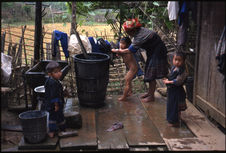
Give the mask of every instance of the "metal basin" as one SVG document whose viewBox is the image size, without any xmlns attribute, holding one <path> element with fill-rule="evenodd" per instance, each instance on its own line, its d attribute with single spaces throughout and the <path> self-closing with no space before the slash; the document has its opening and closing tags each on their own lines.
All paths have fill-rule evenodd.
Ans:
<svg viewBox="0 0 226 153">
<path fill-rule="evenodd" d="M 43 86 L 39 86 L 34 89 L 34 90 L 40 97 L 44 97 L 45 93 L 45 89 L 44 84 Z"/>
<path fill-rule="evenodd" d="M 49 62 L 51 62 L 51 60 L 43 60 L 45 61 L 41 61 L 25 72 L 25 74 L 26 80 L 29 86 L 34 89 L 36 87 L 44 85 L 45 81 L 48 76 L 45 70 L 46 67 Z M 66 61 L 56 61 L 60 64 L 61 68 L 62 76 L 60 79 L 62 81 L 68 72 L 70 68 L 70 67 Z"/>
</svg>

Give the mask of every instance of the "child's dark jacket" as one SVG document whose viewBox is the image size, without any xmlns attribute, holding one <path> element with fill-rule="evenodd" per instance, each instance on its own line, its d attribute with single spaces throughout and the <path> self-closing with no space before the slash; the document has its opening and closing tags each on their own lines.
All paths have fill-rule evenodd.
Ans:
<svg viewBox="0 0 226 153">
<path fill-rule="evenodd" d="M 58 103 L 60 107 L 58 108 L 61 110 L 63 110 L 64 100 L 63 93 L 63 89 L 62 85 L 59 80 L 55 80 L 54 78 L 50 77 L 46 80 L 45 85 L 45 98 L 46 110 L 51 113 L 52 112 L 55 110 L 55 104 L 53 103 L 57 102 Z"/>
</svg>

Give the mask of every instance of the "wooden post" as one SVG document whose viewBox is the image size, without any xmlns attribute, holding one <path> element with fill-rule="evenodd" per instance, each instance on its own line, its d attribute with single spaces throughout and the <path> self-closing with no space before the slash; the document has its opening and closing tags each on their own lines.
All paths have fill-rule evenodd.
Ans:
<svg viewBox="0 0 226 153">
<path fill-rule="evenodd" d="M 19 45 L 18 50 L 16 54 L 15 59 L 14 58 L 13 62 L 17 67 L 17 65 L 21 65 L 22 50 L 22 44 L 24 37 L 24 33 L 26 29 L 26 25 L 24 28 L 22 26 L 22 34 Z"/>
<path fill-rule="evenodd" d="M 40 46 L 41 56 L 41 60 L 44 60 L 44 54 L 43 45 L 43 41 L 45 34 L 44 26 L 43 25 L 41 39 Z"/>
<path fill-rule="evenodd" d="M 23 41 L 24 51 L 25 61 L 26 67 L 28 67 L 27 60 L 26 48 L 25 41 L 24 37 L 23 36 Z M 26 29 L 26 24 L 25 27 Z"/>
<path fill-rule="evenodd" d="M 51 54 L 50 43 L 46 43 L 46 58 L 47 60 L 51 60 Z"/>
<path fill-rule="evenodd" d="M 195 52 L 195 61 L 194 76 L 193 91 L 193 104 L 196 105 L 196 97 L 197 83 L 198 69 L 199 65 L 198 67 L 199 60 L 200 46 L 200 39 L 201 31 L 202 11 L 202 2 L 197 2 L 197 33 L 196 37 Z"/>
<path fill-rule="evenodd" d="M 10 29 L 10 25 L 8 24 L 9 37 L 9 42 L 12 42 L 12 38 Z"/>
<path fill-rule="evenodd" d="M 11 51 L 12 53 L 11 49 L 12 51 L 12 44 L 13 43 L 9 42 L 8 51 L 8 55 L 11 56 L 12 55 Z"/>
<path fill-rule="evenodd" d="M 104 29 L 105 33 L 105 39 L 107 40 L 108 39 L 107 36 L 106 29 Z"/>
<path fill-rule="evenodd" d="M 120 40 L 121 36 L 122 24 L 122 11 L 121 7 L 118 8 L 120 8 L 120 13 L 119 11 L 120 17 L 120 21 L 119 34 L 118 40 Z M 118 2 L 119 6 L 120 6 L 120 2 Z"/>
<path fill-rule="evenodd" d="M 36 3 L 35 18 L 35 34 L 34 49 L 34 64 L 38 63 L 40 60 L 40 45 L 41 41 L 42 29 L 42 2 L 37 1 Z"/>
<path fill-rule="evenodd" d="M 10 87 L 13 87 L 14 84 L 13 83 L 12 81 L 15 79 L 13 79 L 15 74 L 15 66 L 16 68 L 15 61 L 15 57 L 16 59 L 15 55 L 16 55 L 17 44 L 15 44 L 12 48 L 12 53 L 11 51 L 12 55 L 11 54 L 12 58 L 12 74 L 10 79 L 13 80 L 11 81 L 10 82 Z"/>
<path fill-rule="evenodd" d="M 56 56 L 56 60 L 61 60 L 61 53 L 59 45 L 58 45 L 56 49 L 57 49 Z"/>
<path fill-rule="evenodd" d="M 2 37 L 1 42 L 1 52 L 5 53 L 4 52 L 5 42 L 5 38 L 6 32 L 3 32 L 3 36 L 2 34 L 1 39 Z"/>
</svg>

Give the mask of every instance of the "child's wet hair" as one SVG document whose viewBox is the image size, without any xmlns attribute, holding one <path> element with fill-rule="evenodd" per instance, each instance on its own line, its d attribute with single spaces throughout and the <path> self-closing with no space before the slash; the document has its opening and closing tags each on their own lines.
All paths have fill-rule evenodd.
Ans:
<svg viewBox="0 0 226 153">
<path fill-rule="evenodd" d="M 125 42 L 127 47 L 129 47 L 131 43 L 131 39 L 128 37 L 124 37 L 120 39 L 120 43 L 121 41 Z"/>
<path fill-rule="evenodd" d="M 184 53 L 181 51 L 176 51 L 174 54 L 174 56 L 178 56 L 182 57 L 182 58 L 185 62 L 186 57 L 185 53 Z"/>
<path fill-rule="evenodd" d="M 59 63 L 55 61 L 52 61 L 48 63 L 46 67 L 46 72 L 49 73 L 53 72 L 54 70 L 59 68 L 60 69 L 61 68 Z"/>
</svg>

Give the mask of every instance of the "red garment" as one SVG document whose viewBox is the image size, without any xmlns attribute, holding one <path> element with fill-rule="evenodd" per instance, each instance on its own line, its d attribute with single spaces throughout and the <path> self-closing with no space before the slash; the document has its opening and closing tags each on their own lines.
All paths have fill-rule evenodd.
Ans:
<svg viewBox="0 0 226 153">
<path fill-rule="evenodd" d="M 131 29 L 140 27 L 143 25 L 137 20 L 139 19 L 135 18 L 133 19 L 129 19 L 125 22 L 123 23 L 123 27 L 125 31 L 130 31 Z"/>
</svg>

